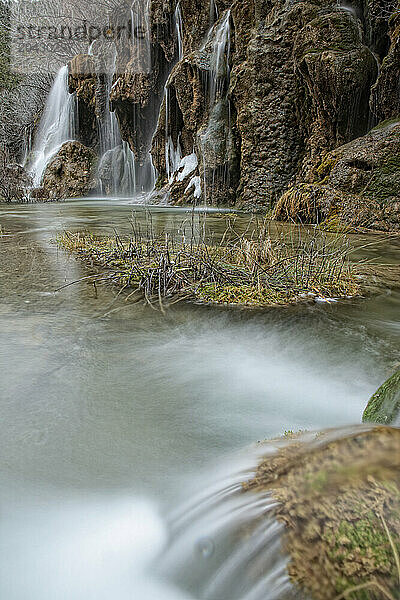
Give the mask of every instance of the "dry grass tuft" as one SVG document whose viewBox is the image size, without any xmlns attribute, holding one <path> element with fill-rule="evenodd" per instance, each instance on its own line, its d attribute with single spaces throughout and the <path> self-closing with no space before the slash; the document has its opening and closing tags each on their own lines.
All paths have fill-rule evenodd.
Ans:
<svg viewBox="0 0 400 600">
<path fill-rule="evenodd" d="M 338 298 L 358 295 L 359 291 L 354 268 L 349 260 L 349 245 L 344 235 L 329 235 L 313 227 L 307 234 L 299 228 L 294 235 L 271 236 L 268 221 L 254 228 L 253 233 L 238 234 L 230 221 L 220 244 L 208 241 L 204 230 L 197 237 L 192 229 L 188 237 L 183 229 L 180 234 L 156 236 L 152 227 L 147 224 L 144 228 L 134 222 L 132 236 L 128 239 L 122 239 L 117 235 L 113 237 L 97 237 L 89 233 L 76 233 L 66 232 L 58 237 L 57 243 L 102 270 L 93 278 L 111 281 L 121 287 L 136 291 L 150 303 L 166 303 L 185 298 L 207 303 L 260 307 L 274 305 L 284 305 L 304 300 L 310 297 Z"/>
</svg>

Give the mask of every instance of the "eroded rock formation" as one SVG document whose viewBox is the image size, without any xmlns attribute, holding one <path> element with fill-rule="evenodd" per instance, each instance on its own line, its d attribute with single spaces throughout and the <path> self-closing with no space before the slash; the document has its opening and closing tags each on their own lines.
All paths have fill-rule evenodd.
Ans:
<svg viewBox="0 0 400 600">
<path fill-rule="evenodd" d="M 203 202 L 230 205 L 248 209 L 272 209 L 278 204 L 276 217 L 307 220 L 330 217 L 340 204 L 344 222 L 362 227 L 390 229 L 398 226 L 397 164 L 394 157 L 388 159 L 392 172 L 379 175 L 393 143 L 393 133 L 368 132 L 380 122 L 400 117 L 399 39 L 400 17 L 397 0 L 286 0 L 148 0 L 132 5 L 126 0 L 110 16 L 112 27 L 126 27 L 128 33 L 118 38 L 109 83 L 99 73 L 96 56 L 81 55 L 72 60 L 69 67 L 69 87 L 77 96 L 80 128 L 78 140 L 97 151 L 99 122 L 106 107 L 114 111 L 122 140 L 126 141 L 134 155 L 136 167 L 149 170 L 149 151 L 156 171 L 159 194 L 175 203 Z M 367 176 L 356 160 L 373 162 L 373 186 L 362 187 Z M 326 160 L 336 161 L 335 169 L 318 179 L 326 154 L 338 151 Z M 295 202 L 288 203 L 288 191 L 297 194 Z M 139 40 L 132 38 L 139 27 L 142 35 Z M 303 189 L 308 193 L 299 201 L 299 194 Z M 373 157 L 367 147 L 373 141 Z"/>
<path fill-rule="evenodd" d="M 308 182 L 297 184 L 284 193 L 275 208 L 275 218 L 282 220 L 299 220 L 304 223 L 321 223 L 333 229 L 340 227 L 355 229 L 400 230 L 400 121 L 389 121 L 381 124 L 365 135 L 325 155 L 309 174 Z"/>
<path fill-rule="evenodd" d="M 89 195 L 97 189 L 97 184 L 95 175 L 96 169 L 96 157 L 95 152 L 77 141 L 65 143 L 58 152 L 52 159 L 47 166 L 42 181 L 42 186 L 43 194 L 50 199 L 62 199 Z"/>
<path fill-rule="evenodd" d="M 152 149 L 160 186 L 170 181 L 169 188 L 174 201 L 182 200 L 182 188 L 171 182 L 168 145 L 185 156 L 194 151 L 198 159 L 198 170 L 191 175 L 200 175 L 203 196 L 213 203 L 224 202 L 247 208 L 271 207 L 292 182 L 308 180 L 324 153 L 367 133 L 375 121 L 397 112 L 396 102 L 389 100 L 384 90 L 385 84 L 396 94 L 396 17 L 391 18 L 392 42 L 389 52 L 388 23 L 396 2 L 359 1 L 342 5 L 331 0 L 315 0 L 288 2 L 246 0 L 242 2 L 202 2 L 181 2 L 183 21 L 183 56 L 169 77 Z M 213 52 L 222 46 L 217 38 L 228 9 L 230 27 L 224 50 L 229 72 L 215 74 L 213 67 Z M 206 33 L 213 19 L 216 13 L 220 16 L 212 32 Z M 220 90 L 217 103 L 213 101 L 212 83 Z M 387 109 L 379 108 L 381 102 L 391 104 Z M 172 14 L 174 4 L 168 3 Z M 380 63 L 385 58 L 382 70 Z"/>
<path fill-rule="evenodd" d="M 98 112 L 96 104 L 96 91 L 98 87 L 98 80 L 95 74 L 95 66 L 93 57 L 86 55 L 78 55 L 70 61 L 68 68 L 68 79 L 69 93 L 76 93 L 79 130 L 78 135 L 78 141 L 89 147 L 96 148 L 98 145 L 98 131 L 97 122 Z"/>
</svg>

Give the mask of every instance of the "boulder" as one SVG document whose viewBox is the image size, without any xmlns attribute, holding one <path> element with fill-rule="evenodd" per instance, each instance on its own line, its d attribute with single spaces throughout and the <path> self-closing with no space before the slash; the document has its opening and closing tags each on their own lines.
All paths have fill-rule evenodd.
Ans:
<svg viewBox="0 0 400 600">
<path fill-rule="evenodd" d="M 310 173 L 309 181 L 294 185 L 281 197 L 275 208 L 274 215 L 276 219 L 318 223 L 323 223 L 328 228 L 346 227 L 350 230 L 365 229 L 388 231 L 400 231 L 400 119 L 382 123 L 366 135 L 324 155 L 322 159 Z"/>
<path fill-rule="evenodd" d="M 47 192 L 49 199 L 61 199 L 73 197 L 87 196 L 96 191 L 98 187 L 96 179 L 96 156 L 94 151 L 77 141 L 65 143 L 54 157 L 50 161 L 45 170 L 42 182 L 42 188 Z"/>
<path fill-rule="evenodd" d="M 390 424 L 400 426 L 400 368 L 396 373 L 389 378 L 377 391 L 370 400 L 363 414 L 363 422 L 372 422 L 386 424 Z"/>
<path fill-rule="evenodd" d="M 400 576 L 398 558 L 400 547 L 400 429 L 385 427 L 322 432 L 318 434 L 291 435 L 289 439 L 267 443 L 266 457 L 259 466 L 253 479 L 244 484 L 245 493 L 268 491 L 277 502 L 275 517 L 284 525 L 283 546 L 289 558 L 288 571 L 291 581 L 300 594 L 289 596 L 318 600 L 367 599 L 385 600 L 398 598 Z"/>
</svg>

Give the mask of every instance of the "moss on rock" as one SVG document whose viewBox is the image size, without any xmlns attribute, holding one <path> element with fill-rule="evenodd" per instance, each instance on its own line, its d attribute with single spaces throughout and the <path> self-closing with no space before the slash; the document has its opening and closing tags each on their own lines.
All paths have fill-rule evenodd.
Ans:
<svg viewBox="0 0 400 600">
<path fill-rule="evenodd" d="M 346 228 L 351 230 L 370 229 L 387 231 L 400 229 L 400 120 L 390 120 L 371 130 L 368 134 L 324 155 L 310 174 L 311 183 L 298 183 L 282 195 L 275 208 L 275 218 L 282 220 L 298 220 L 304 222 L 326 222 L 331 229 L 335 221 L 339 229 Z"/>
<path fill-rule="evenodd" d="M 310 434 L 290 438 L 279 444 L 276 453 L 267 457 L 259 466 L 254 478 L 244 485 L 245 492 L 269 490 L 278 503 L 276 518 L 285 525 L 284 546 L 289 556 L 288 570 L 292 583 L 315 600 L 338 600 L 345 597 L 354 600 L 395 600 L 399 598 L 400 508 L 400 430 L 386 427 L 378 427 L 366 431 L 362 430 L 336 436 L 332 431 L 312 438 Z"/>
<path fill-rule="evenodd" d="M 400 368 L 396 373 L 389 378 L 377 391 L 370 400 L 364 412 L 363 417 L 363 422 L 373 422 L 387 424 L 393 424 L 398 421 L 400 413 Z"/>
</svg>

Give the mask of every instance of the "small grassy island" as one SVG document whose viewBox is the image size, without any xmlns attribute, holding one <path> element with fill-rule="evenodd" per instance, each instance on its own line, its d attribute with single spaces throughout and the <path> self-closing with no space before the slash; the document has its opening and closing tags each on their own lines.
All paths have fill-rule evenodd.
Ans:
<svg viewBox="0 0 400 600">
<path fill-rule="evenodd" d="M 220 243 L 207 242 L 204 232 L 199 239 L 192 234 L 187 237 L 182 233 L 178 239 L 167 233 L 160 239 L 148 228 L 144 230 L 135 228 L 131 237 L 126 239 L 96 236 L 90 233 L 77 233 L 65 232 L 57 238 L 58 245 L 74 254 L 98 270 L 92 281 L 109 281 L 152 303 L 169 303 L 185 299 L 206 304 L 263 307 L 278 305 L 287 305 L 312 299 L 325 299 L 353 297 L 360 294 L 359 278 L 355 267 L 349 260 L 349 246 L 343 235 L 329 235 L 315 228 L 306 233 L 297 228 L 294 235 L 272 236 L 266 222 L 251 235 L 238 235 L 230 223 Z"/>
</svg>

